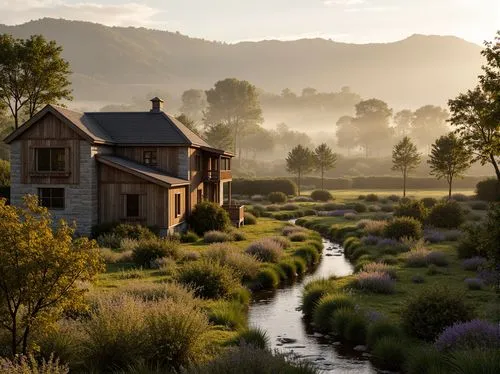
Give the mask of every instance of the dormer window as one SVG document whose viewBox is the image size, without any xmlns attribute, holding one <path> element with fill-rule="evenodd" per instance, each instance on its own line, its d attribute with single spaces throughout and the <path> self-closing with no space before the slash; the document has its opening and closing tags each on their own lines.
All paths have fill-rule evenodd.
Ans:
<svg viewBox="0 0 500 374">
<path fill-rule="evenodd" d="M 65 156 L 65 148 L 38 148 L 35 150 L 36 164 L 36 172 L 64 172 L 66 167 Z"/>
<path fill-rule="evenodd" d="M 152 166 L 156 166 L 157 164 L 157 152 L 155 151 L 144 151 L 143 156 L 143 162 L 145 165 Z"/>
</svg>

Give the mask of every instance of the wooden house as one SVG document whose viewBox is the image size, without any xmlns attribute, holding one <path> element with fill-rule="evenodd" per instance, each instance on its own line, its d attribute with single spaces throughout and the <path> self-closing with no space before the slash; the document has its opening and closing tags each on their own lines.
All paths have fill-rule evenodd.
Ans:
<svg viewBox="0 0 500 374">
<path fill-rule="evenodd" d="M 39 195 L 40 203 L 50 209 L 56 219 L 62 218 L 70 222 L 76 222 L 78 233 L 89 234 L 92 226 L 99 223 L 116 222 L 126 222 L 160 227 L 165 233 L 185 229 L 187 218 L 197 203 L 204 199 L 225 205 L 237 223 L 242 221 L 243 210 L 231 206 L 231 153 L 210 146 L 207 142 L 162 109 L 163 101 L 154 97 L 150 112 L 94 112 L 80 113 L 49 104 L 4 140 L 11 146 L 11 200 L 13 204 L 20 204 L 25 193 Z"/>
</svg>

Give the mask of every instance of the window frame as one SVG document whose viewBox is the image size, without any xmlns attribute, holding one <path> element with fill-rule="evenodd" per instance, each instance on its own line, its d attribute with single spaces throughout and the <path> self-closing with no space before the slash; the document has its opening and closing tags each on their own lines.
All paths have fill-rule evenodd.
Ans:
<svg viewBox="0 0 500 374">
<path fill-rule="evenodd" d="M 202 158 L 201 154 L 196 154 L 195 156 L 195 160 L 194 171 L 201 171 L 202 169 Z"/>
<path fill-rule="evenodd" d="M 50 210 L 57 210 L 61 211 L 66 209 L 66 199 L 65 188 L 59 187 L 38 187 L 38 195 L 39 205 L 46 208 Z M 53 196 L 54 190 L 62 191 L 62 197 L 58 196 Z M 54 206 L 54 200 L 62 200 L 62 205 Z M 49 196 L 47 196 L 42 192 L 49 192 Z M 44 204 L 46 200 L 50 201 L 48 205 Z"/>
<path fill-rule="evenodd" d="M 175 193 L 174 196 L 174 214 L 175 218 L 178 218 L 180 215 L 181 217 L 181 193 Z"/>
<path fill-rule="evenodd" d="M 140 194 L 125 194 L 125 217 L 128 219 L 140 218 Z M 133 215 L 129 214 L 129 197 L 132 197 L 137 198 L 137 205 L 136 203 L 137 209 L 137 215 Z"/>
<path fill-rule="evenodd" d="M 68 152 L 67 148 L 63 147 L 35 147 L 34 150 L 35 155 L 34 164 L 34 169 L 36 173 L 52 173 L 50 174 L 64 173 L 68 171 L 68 165 L 69 161 L 67 158 Z M 48 152 L 48 161 L 49 169 L 40 169 L 40 152 L 44 152 L 42 151 Z M 62 160 L 57 160 L 53 154 L 54 151 L 62 152 Z M 62 168 L 58 168 L 58 166 L 62 161 Z"/>
<path fill-rule="evenodd" d="M 143 151 L 143 161 L 144 165 L 150 166 L 154 166 L 153 167 L 158 165 L 157 160 L 157 150 L 147 150 Z"/>
</svg>

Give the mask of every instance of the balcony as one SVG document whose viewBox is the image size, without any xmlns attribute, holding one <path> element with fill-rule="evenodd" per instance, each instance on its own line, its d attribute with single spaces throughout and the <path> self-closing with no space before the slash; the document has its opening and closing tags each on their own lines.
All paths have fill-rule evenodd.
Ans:
<svg viewBox="0 0 500 374">
<path fill-rule="evenodd" d="M 232 175 L 231 170 L 206 170 L 204 173 L 204 180 L 208 182 L 218 182 L 224 180 L 230 180 L 232 179 Z"/>
</svg>

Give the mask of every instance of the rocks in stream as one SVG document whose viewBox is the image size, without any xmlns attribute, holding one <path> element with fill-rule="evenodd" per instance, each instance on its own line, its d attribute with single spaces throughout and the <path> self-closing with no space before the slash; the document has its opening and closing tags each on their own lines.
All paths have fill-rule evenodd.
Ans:
<svg viewBox="0 0 500 374">
<path fill-rule="evenodd" d="M 358 345 L 353 348 L 353 349 L 358 352 L 365 352 L 367 349 L 368 348 L 364 345 Z"/>
<path fill-rule="evenodd" d="M 297 342 L 297 339 L 288 338 L 282 337 L 280 337 L 276 340 L 283 345 L 288 344 L 292 344 Z"/>
</svg>

